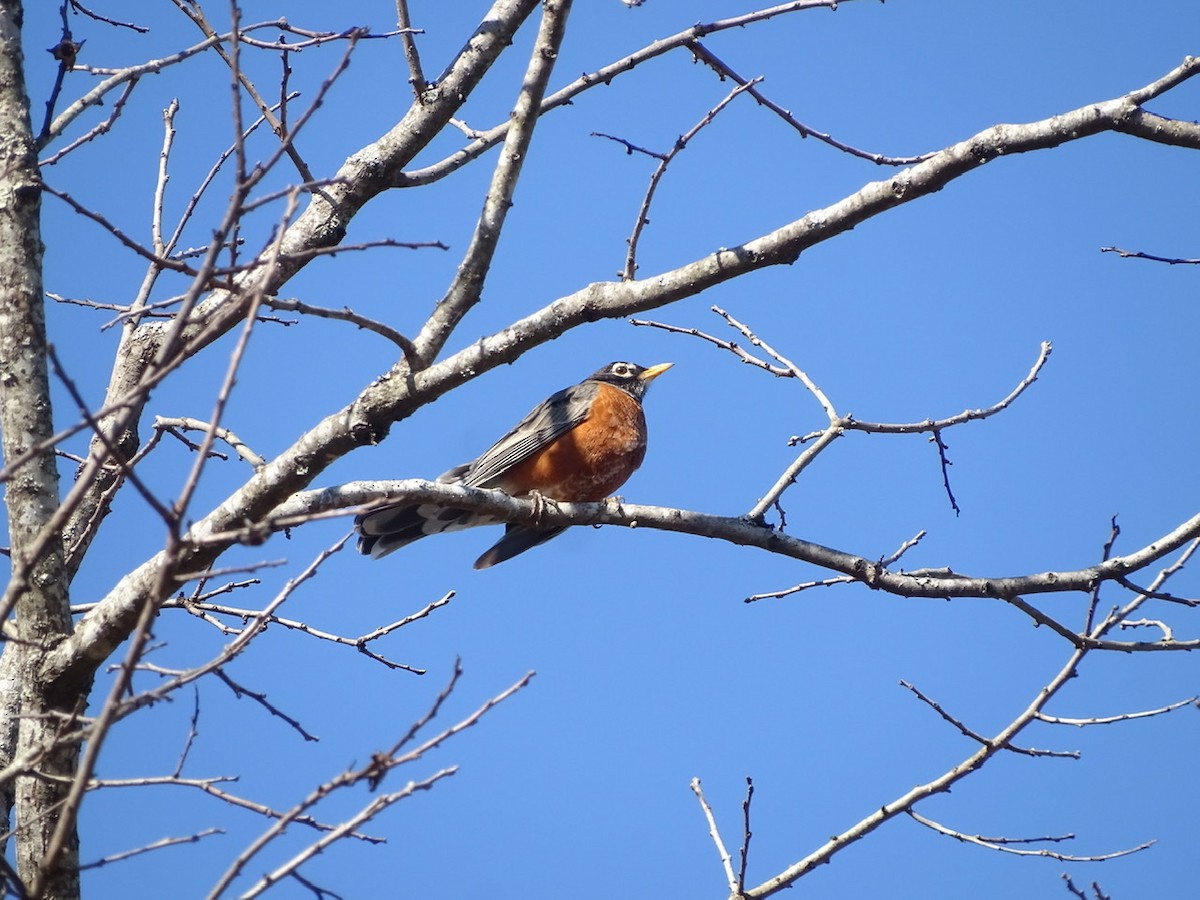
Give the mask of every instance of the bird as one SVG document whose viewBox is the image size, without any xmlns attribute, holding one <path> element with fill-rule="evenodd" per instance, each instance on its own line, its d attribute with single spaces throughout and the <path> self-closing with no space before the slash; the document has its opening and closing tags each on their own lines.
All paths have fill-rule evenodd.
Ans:
<svg viewBox="0 0 1200 900">
<path fill-rule="evenodd" d="M 620 360 L 604 366 L 578 384 L 556 392 L 529 412 L 518 424 L 478 458 L 439 475 L 437 482 L 504 491 L 511 496 L 568 502 L 600 501 L 612 495 L 642 464 L 647 448 L 647 426 L 641 403 L 651 382 L 673 366 L 671 362 L 645 367 Z M 355 520 L 359 552 L 377 559 L 431 534 L 505 522 L 493 515 L 427 504 L 398 503 L 360 513 Z M 567 526 L 541 527 L 536 524 L 506 523 L 504 536 L 476 560 L 473 568 L 486 569 L 543 543 L 563 532 Z"/>
</svg>

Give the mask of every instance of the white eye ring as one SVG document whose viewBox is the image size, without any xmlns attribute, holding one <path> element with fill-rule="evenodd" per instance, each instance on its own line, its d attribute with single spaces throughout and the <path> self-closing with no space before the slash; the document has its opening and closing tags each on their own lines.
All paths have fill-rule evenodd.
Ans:
<svg viewBox="0 0 1200 900">
<path fill-rule="evenodd" d="M 624 363 L 618 363 L 612 367 L 612 373 L 619 377 L 626 377 L 632 373 L 628 365 Z"/>
</svg>

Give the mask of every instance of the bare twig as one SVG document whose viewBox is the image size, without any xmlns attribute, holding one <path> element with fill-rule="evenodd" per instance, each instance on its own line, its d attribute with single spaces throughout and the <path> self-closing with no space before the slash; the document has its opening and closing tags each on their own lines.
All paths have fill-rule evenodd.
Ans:
<svg viewBox="0 0 1200 900">
<path fill-rule="evenodd" d="M 1007 409 L 1035 383 L 1054 350 L 1050 341 L 1044 341 L 1040 344 L 1038 356 L 1028 372 L 1006 396 L 996 403 L 981 409 L 967 409 L 955 415 L 934 420 L 930 419 L 917 423 L 890 423 L 870 422 L 852 419 L 846 425 L 847 429 L 875 433 L 890 433 L 905 434 L 940 431 L 957 425 L 989 418 Z"/>
<path fill-rule="evenodd" d="M 295 166 L 303 181 L 310 182 L 314 180 L 312 173 L 294 145 L 294 131 L 288 131 L 274 113 L 274 108 L 261 96 L 256 87 L 236 62 L 236 45 L 244 37 L 234 29 L 231 40 L 231 50 L 227 51 L 219 41 L 214 46 L 215 51 L 232 69 L 237 80 L 258 107 L 261 115 L 269 124 L 282 143 L 284 150 Z M 216 35 L 216 31 L 208 22 L 201 7 L 197 4 L 188 3 L 183 0 L 174 0 L 176 7 L 199 28 L 206 37 L 212 40 Z M 368 33 L 364 30 L 354 29 L 341 34 L 352 46 Z"/>
<path fill-rule="evenodd" d="M 247 899 L 257 897 L 282 880 L 295 875 L 298 868 L 335 842 L 353 834 L 358 827 L 376 817 L 379 813 L 400 801 L 420 791 L 430 790 L 439 781 L 458 772 L 458 766 L 450 766 L 442 769 L 425 779 L 410 781 L 400 790 L 377 796 L 358 812 L 347 819 L 272 871 L 263 875 L 260 879 L 240 896 Z M 216 898 L 223 892 L 227 885 L 223 880 L 208 897 Z"/>
<path fill-rule="evenodd" d="M 419 54 L 413 34 L 407 0 L 396 0 L 397 28 L 400 33 L 400 39 L 409 73 L 409 82 L 417 102 L 421 102 L 428 85 L 423 72 Z"/>
<path fill-rule="evenodd" d="M 223 427 L 216 427 L 200 420 L 188 417 L 169 417 L 155 416 L 153 428 L 174 433 L 179 429 L 206 432 L 211 431 L 216 438 L 221 440 L 236 452 L 238 456 L 256 469 L 266 464 L 266 460 L 255 452 L 230 429 Z M 193 449 L 200 450 L 198 445 L 190 445 Z"/>
<path fill-rule="evenodd" d="M 96 12 L 86 7 L 78 0 L 68 0 L 71 7 L 83 15 L 96 21 L 116 27 L 128 29 L 141 34 L 149 33 L 150 28 L 133 23 L 113 19 Z"/>
<path fill-rule="evenodd" d="M 629 281 L 634 278 L 638 267 L 636 261 L 639 241 L 644 228 L 649 222 L 649 210 L 658 187 L 670 164 L 705 127 L 713 122 L 717 115 L 741 93 L 748 90 L 762 79 L 756 79 L 750 82 L 738 85 L 702 117 L 689 131 L 677 138 L 670 151 L 664 154 L 648 153 L 658 159 L 659 163 L 652 174 L 636 216 L 635 223 L 629 238 L 625 263 L 620 274 L 622 280 Z M 602 134 L 625 145 L 627 154 L 634 150 L 634 144 Z"/>
<path fill-rule="evenodd" d="M 46 353 L 56 375 L 75 403 L 82 417 L 92 430 L 93 434 L 105 443 L 112 457 L 120 461 L 120 456 L 98 421 L 91 413 L 84 398 L 72 379 L 65 372 L 53 345 L 46 345 Z M 172 511 L 160 500 L 154 494 L 128 464 L 119 462 L 123 476 L 128 479 L 145 501 L 168 527 L 173 527 L 177 520 Z"/>
<path fill-rule="evenodd" d="M 739 896 L 744 892 L 750 842 L 752 836 L 750 812 L 751 803 L 754 792 L 753 779 L 746 777 L 747 788 L 746 795 L 742 805 L 743 815 L 743 840 L 739 855 L 739 865 L 736 888 L 736 892 Z"/>
<path fill-rule="evenodd" d="M 722 19 L 697 24 L 683 31 L 652 43 L 632 53 L 623 54 L 619 60 L 581 76 L 543 101 L 538 112 L 539 116 L 572 103 L 576 96 L 598 85 L 611 84 L 614 79 L 650 60 L 686 46 L 687 42 L 726 30 L 739 29 L 785 14 L 820 9 L 835 9 L 847 0 L 795 0 L 762 9 Z M 432 182 L 443 178 L 475 159 L 506 138 L 512 122 L 506 121 L 482 133 L 468 145 L 443 160 L 420 169 L 407 172 L 397 179 L 397 186 L 408 187 Z"/>
<path fill-rule="evenodd" d="M 105 80 L 68 106 L 38 137 L 36 146 L 40 149 L 56 138 L 73 122 L 89 108 L 104 103 L 107 93 L 135 82 L 145 75 L 158 73 L 219 45 L 227 43 L 235 37 L 232 33 L 211 35 L 195 45 L 164 57 L 133 66 L 108 72 L 93 68 L 79 67 L 85 70 L 111 75 Z M 290 26 L 284 18 L 240 27 L 239 38 L 244 43 L 252 43 L 248 36 L 257 30 L 269 29 L 306 36 L 309 44 L 313 46 L 331 41 L 346 40 L 352 36 L 348 33 L 322 33 L 309 32 Z M 274 50 L 275 46 L 259 42 L 259 46 Z M 365 35 L 357 35 L 360 40 Z"/>
<path fill-rule="evenodd" d="M 104 789 L 155 786 L 183 787 L 196 789 L 231 806 L 251 812 L 268 819 L 280 819 L 284 813 L 265 805 L 231 793 L 217 786 L 222 783 L 237 782 L 237 776 L 219 776 L 204 778 L 185 778 L 173 776 L 145 776 L 128 779 L 93 779 L 88 789 Z M 321 822 L 307 815 L 293 817 L 292 822 L 315 830 L 328 832 L 334 830 L 335 825 Z M 386 843 L 385 838 L 354 832 L 346 836 L 374 845 Z"/>
<path fill-rule="evenodd" d="M 436 713 L 461 675 L 461 668 L 457 663 L 450 682 L 428 711 L 391 750 L 378 753 L 364 766 L 347 770 L 316 788 L 242 851 L 214 886 L 208 897 L 215 898 L 222 894 L 255 856 L 285 831 L 289 823 L 335 792 L 364 782 L 374 790 L 392 769 L 417 760 L 461 731 L 474 725 L 491 709 L 527 685 L 533 673 L 529 673 L 511 687 L 487 701 L 472 714 L 407 752 L 399 752 Z M 242 896 L 253 897 L 288 875 L 313 856 L 371 819 L 383 810 L 419 790 L 427 790 L 444 777 L 454 774 L 456 767 L 443 769 L 426 779 L 410 782 L 399 790 L 379 796 L 331 831 L 261 879 Z"/>
<path fill-rule="evenodd" d="M 1140 251 L 1131 251 L 1111 246 L 1100 248 L 1101 252 L 1114 253 L 1123 258 L 1133 258 L 1165 263 L 1171 265 L 1200 265 L 1200 258 L 1184 258 L 1166 257 L 1147 253 Z"/>
<path fill-rule="evenodd" d="M 734 354 L 744 363 L 760 368 L 778 377 L 794 377 L 792 372 L 784 367 L 773 365 L 755 356 L 736 343 L 724 340 L 695 328 L 678 326 L 660 322 L 633 318 L 629 323 L 635 326 L 643 326 L 661 329 L 670 333 L 682 334 L 698 338 Z M 815 432 L 812 437 L 818 436 L 821 432 Z"/>
<path fill-rule="evenodd" d="M 1041 721 L 1051 724 L 1056 724 L 1080 727 L 1115 723 L 1159 716 L 1186 707 L 1200 708 L 1200 697 L 1195 696 L 1154 709 L 1120 714 L 1104 717 L 1072 718 L 1052 716 L 1039 712 L 1036 717 Z"/>
<path fill-rule="evenodd" d="M 715 71 L 722 80 L 726 78 L 746 87 L 749 94 L 761 105 L 772 111 L 804 138 L 812 137 L 844 153 L 882 165 L 905 166 L 914 164 L 929 158 L 931 153 L 903 157 L 891 156 L 862 150 L 837 140 L 830 135 L 816 130 L 797 120 L 790 111 L 773 102 L 762 93 L 753 82 L 744 78 L 697 40 L 687 40 L 684 44 L 697 58 Z"/>
<path fill-rule="evenodd" d="M 57 164 L 61 159 L 73 151 L 110 131 L 123 112 L 128 99 L 137 84 L 137 80 L 131 80 L 124 87 L 119 97 L 112 103 L 111 110 L 107 118 L 53 154 L 39 161 L 39 166 L 46 167 Z"/>
<path fill-rule="evenodd" d="M 298 300 L 270 297 L 265 299 L 265 304 L 273 309 L 297 312 L 304 315 L 344 321 L 354 324 L 360 328 L 380 335 L 391 341 L 399 347 L 405 358 L 413 366 L 417 364 L 416 349 L 412 341 L 404 335 L 386 324 L 355 313 L 348 307 L 344 307 L 340 310 L 316 306 L 304 303 Z"/>
<path fill-rule="evenodd" d="M 505 224 L 539 116 L 543 97 L 563 40 L 572 0 L 547 0 L 543 4 L 543 15 L 521 88 L 514 106 L 503 150 L 497 161 L 481 212 L 468 247 L 451 284 L 415 340 L 418 359 L 428 361 L 436 357 L 459 322 L 480 299 L 493 256 Z"/>
<path fill-rule="evenodd" d="M 313 893 L 317 900 L 344 900 L 343 896 L 327 889 L 319 887 L 310 880 L 301 875 L 298 871 L 292 871 L 288 873 L 289 877 Z"/>
<path fill-rule="evenodd" d="M 729 890 L 736 896 L 741 893 L 739 886 L 738 877 L 734 872 L 731 857 L 723 842 L 718 829 L 713 811 L 704 796 L 699 777 L 693 777 L 690 783 L 691 789 L 696 796 L 709 826 L 709 833 L 719 855 L 726 877 Z"/>
<path fill-rule="evenodd" d="M 916 821 L 937 832 L 963 842 L 969 843 L 989 849 L 1021 856 L 1033 856 L 1071 862 L 1099 862 L 1131 855 L 1149 848 L 1155 844 L 1154 840 L 1145 842 L 1134 847 L 1105 854 L 1081 856 L 1064 854 L 1043 848 L 1039 849 L 1021 849 L 1009 844 L 1020 841 L 1027 842 L 1060 841 L 1073 838 L 1073 836 L 1045 838 L 995 840 L 976 835 L 970 835 L 944 826 L 909 809 L 906 813 Z"/>
<path fill-rule="evenodd" d="M 1163 632 L 1162 640 L 1168 642 L 1174 642 L 1174 636 L 1173 629 L 1161 620 L 1141 619 L 1135 620 L 1122 621 L 1118 625 L 1119 628 L 1124 629 L 1143 627 L 1155 627 L 1159 629 Z"/>
<path fill-rule="evenodd" d="M 988 743 L 988 739 L 968 727 L 958 719 L 952 716 L 939 704 L 927 696 L 913 685 L 902 678 L 899 683 L 932 709 L 944 720 L 953 726 L 968 738 L 986 746 Z"/>
<path fill-rule="evenodd" d="M 956 516 L 961 512 L 950 484 L 949 473 L 949 468 L 952 464 L 948 458 L 948 447 L 942 436 L 942 429 L 934 429 L 929 440 L 936 445 L 938 454 L 944 489 L 947 495 L 950 505 Z"/>
<path fill-rule="evenodd" d="M 1068 891 L 1081 900 L 1089 900 L 1088 895 L 1074 884 L 1070 877 L 1067 873 L 1063 873 L 1061 877 L 1064 881 L 1064 886 Z M 1098 882 L 1093 881 L 1090 886 L 1093 892 L 1091 900 L 1112 900 L 1111 896 L 1105 893 Z"/>
<path fill-rule="evenodd" d="M 990 740 L 969 728 L 958 719 L 952 716 L 938 703 L 926 695 L 910 683 L 901 679 L 900 684 L 929 706 L 941 717 L 956 728 L 965 736 L 986 746 Z M 1050 757 L 1076 759 L 1080 758 L 1080 753 L 1076 751 L 1060 751 L 1024 748 L 1010 743 L 1002 747 L 1017 754 L 1035 757 Z"/>
<path fill-rule="evenodd" d="M 1175 595 L 1146 588 L 1142 588 L 1126 578 L 1122 577 L 1115 580 L 1128 590 L 1147 599 L 1155 599 L 1188 607 L 1200 606 L 1200 600 L 1181 597 Z"/>
<path fill-rule="evenodd" d="M 1012 742 L 1077 673 L 1078 669 L 1088 650 L 1074 649 L 1063 666 L 1036 694 L 1024 711 L 962 761 L 931 781 L 918 785 L 895 799 L 878 807 L 850 828 L 832 837 L 819 848 L 755 887 L 744 891 L 743 897 L 753 900 L 770 896 L 792 885 L 810 871 L 831 861 L 833 857 L 900 814 L 909 814 L 918 802 L 949 790 L 958 782 L 986 764 Z"/>
<path fill-rule="evenodd" d="M 605 138 L 625 146 L 626 155 L 632 155 L 636 152 L 663 161 L 667 160 L 668 155 L 663 153 L 653 151 L 635 144 L 623 138 L 602 132 L 592 131 L 589 136 Z M 637 324 L 648 324 L 646 323 L 634 323 Z"/>
<path fill-rule="evenodd" d="M 79 214 L 99 225 L 127 248 L 160 268 L 198 277 L 200 271 L 181 261 L 169 257 L 156 255 L 152 249 L 144 246 L 131 238 L 105 216 L 77 201 L 67 193 L 58 190 L 43 182 L 42 190 L 60 199 Z"/>
<path fill-rule="evenodd" d="M 213 674 L 230 688 L 236 698 L 240 699 L 244 696 L 248 697 L 256 702 L 266 710 L 270 715 L 283 721 L 299 734 L 305 741 L 316 742 L 319 738 L 307 731 L 299 721 L 281 710 L 269 701 L 266 693 L 252 690 L 234 681 L 222 667 L 218 667 L 213 670 Z"/>
<path fill-rule="evenodd" d="M 169 847 L 196 843 L 206 837 L 225 833 L 224 829 L 214 828 L 208 828 L 194 834 L 180 837 L 165 837 L 141 847 L 116 853 L 93 862 L 80 865 L 80 870 L 100 868 L 108 864 L 123 861 L 153 851 Z"/>
<path fill-rule="evenodd" d="M 393 670 L 401 670 L 420 675 L 425 674 L 425 670 L 391 660 L 372 650 L 369 644 L 403 627 L 428 616 L 435 610 L 449 603 L 454 595 L 452 591 L 416 612 L 357 637 L 349 637 L 314 628 L 306 623 L 272 614 L 266 617 L 263 624 L 276 625 L 321 640 L 352 647 L 363 654 Z M 163 609 L 182 609 L 202 618 L 227 635 L 241 634 L 243 630 L 228 626 L 215 616 L 223 616 L 241 619 L 243 623 L 254 622 L 256 628 L 262 615 L 261 611 L 219 605 L 193 598 L 167 599 L 162 605 Z M 76 607 L 74 611 L 86 611 L 86 607 Z"/>
<path fill-rule="evenodd" d="M 776 599 L 816 587 L 829 587 L 837 584 L 852 583 L 856 579 L 844 575 L 801 583 L 785 589 L 751 595 L 743 599 L 745 603 L 750 603 L 765 599 Z M 880 559 L 878 564 L 884 567 L 892 565 L 897 561 L 910 549 L 918 544 L 927 533 L 923 530 L 901 544 L 897 549 L 887 556 Z"/>
<path fill-rule="evenodd" d="M 193 710 L 189 725 L 189 731 L 172 776 L 176 778 L 180 777 L 185 764 L 195 739 L 199 736 L 198 726 L 200 711 L 200 699 L 198 687 L 193 686 Z"/>
</svg>

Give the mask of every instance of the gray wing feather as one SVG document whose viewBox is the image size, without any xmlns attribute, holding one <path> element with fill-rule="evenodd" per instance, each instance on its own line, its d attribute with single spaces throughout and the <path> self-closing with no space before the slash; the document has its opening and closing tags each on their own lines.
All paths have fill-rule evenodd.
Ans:
<svg viewBox="0 0 1200 900">
<path fill-rule="evenodd" d="M 592 382 L 585 382 L 557 392 L 530 412 L 525 418 L 473 463 L 461 482 L 469 486 L 486 487 L 492 481 L 586 419 L 598 385 Z"/>
</svg>

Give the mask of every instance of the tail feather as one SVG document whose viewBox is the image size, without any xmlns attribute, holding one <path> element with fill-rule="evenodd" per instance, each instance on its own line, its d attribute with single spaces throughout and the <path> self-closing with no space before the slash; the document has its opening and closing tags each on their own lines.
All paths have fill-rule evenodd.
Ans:
<svg viewBox="0 0 1200 900">
<path fill-rule="evenodd" d="M 377 559 L 425 536 L 425 519 L 419 515 L 417 507 L 387 507 L 359 515 L 355 520 L 355 527 L 359 534 L 358 547 L 359 552 Z"/>
<path fill-rule="evenodd" d="M 389 506 L 361 514 L 355 518 L 355 527 L 359 534 L 358 547 L 359 552 L 377 559 L 429 535 L 495 523 L 502 520 L 461 509 L 444 508 L 429 504 Z"/>
<path fill-rule="evenodd" d="M 524 525 L 508 524 L 503 537 L 477 560 L 474 565 L 475 570 L 487 568 L 512 558 L 557 536 L 566 530 L 566 526 L 550 528 L 532 528 Z"/>
</svg>

